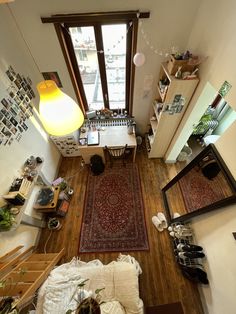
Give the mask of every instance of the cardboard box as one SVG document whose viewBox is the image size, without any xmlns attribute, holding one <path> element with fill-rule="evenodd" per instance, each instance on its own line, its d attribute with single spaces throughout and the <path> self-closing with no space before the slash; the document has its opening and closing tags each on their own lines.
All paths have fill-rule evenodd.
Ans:
<svg viewBox="0 0 236 314">
<path fill-rule="evenodd" d="M 195 66 L 193 65 L 189 65 L 188 62 L 190 60 L 176 60 L 173 55 L 171 55 L 167 65 L 167 69 L 168 71 L 171 75 L 175 75 L 179 67 L 181 67 L 181 72 L 188 72 L 186 71 L 192 72 L 194 70 Z"/>
</svg>

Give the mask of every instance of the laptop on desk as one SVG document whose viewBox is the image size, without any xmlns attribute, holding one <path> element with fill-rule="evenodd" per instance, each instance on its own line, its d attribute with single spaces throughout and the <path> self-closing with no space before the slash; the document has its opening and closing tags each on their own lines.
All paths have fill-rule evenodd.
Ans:
<svg viewBox="0 0 236 314">
<path fill-rule="evenodd" d="M 99 145 L 99 132 L 97 131 L 88 131 L 87 138 L 87 145 L 90 146 L 95 145 Z"/>
</svg>

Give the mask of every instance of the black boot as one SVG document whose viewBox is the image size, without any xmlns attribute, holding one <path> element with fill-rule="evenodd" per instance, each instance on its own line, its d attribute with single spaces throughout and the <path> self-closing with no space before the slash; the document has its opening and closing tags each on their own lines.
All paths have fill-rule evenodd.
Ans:
<svg viewBox="0 0 236 314">
<path fill-rule="evenodd" d="M 206 272 L 201 269 L 197 267 L 193 267 L 181 266 L 181 268 L 183 275 L 187 278 L 192 281 L 197 282 L 204 284 L 209 284 L 209 283 Z"/>
<path fill-rule="evenodd" d="M 204 249 L 200 246 L 191 244 L 181 244 L 181 243 L 177 245 L 177 249 L 180 251 L 192 251 L 190 252 L 197 251 L 201 251 Z"/>
<path fill-rule="evenodd" d="M 179 252 L 178 255 L 180 258 L 188 258 L 192 259 L 197 258 L 201 258 L 205 257 L 205 254 L 201 252 L 195 251 L 197 252 Z"/>
</svg>

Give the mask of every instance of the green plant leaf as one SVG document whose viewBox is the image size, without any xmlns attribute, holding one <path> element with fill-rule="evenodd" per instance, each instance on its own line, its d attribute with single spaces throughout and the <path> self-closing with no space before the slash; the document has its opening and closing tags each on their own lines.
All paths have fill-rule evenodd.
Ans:
<svg viewBox="0 0 236 314">
<path fill-rule="evenodd" d="M 77 287 L 84 287 L 86 282 L 90 279 L 86 279 L 77 285 L 79 286 Z"/>
<path fill-rule="evenodd" d="M 6 280 L 1 280 L 0 283 L 0 288 L 4 288 L 6 285 Z"/>
<path fill-rule="evenodd" d="M 105 289 L 105 286 L 104 288 L 98 289 L 95 290 L 95 294 L 99 294 L 101 291 Z"/>
<path fill-rule="evenodd" d="M 99 303 L 99 306 L 107 302 L 103 301 Z"/>
<path fill-rule="evenodd" d="M 70 308 L 66 313 L 67 314 L 71 314 L 73 312 Z"/>
<path fill-rule="evenodd" d="M 18 272 L 20 275 L 24 275 L 27 271 L 27 269 L 25 268 L 19 268 Z"/>
<path fill-rule="evenodd" d="M 11 213 L 9 207 L 7 206 L 5 206 L 0 208 L 0 230 L 7 230 L 11 228 L 11 226 L 15 223 L 15 219 Z"/>
</svg>

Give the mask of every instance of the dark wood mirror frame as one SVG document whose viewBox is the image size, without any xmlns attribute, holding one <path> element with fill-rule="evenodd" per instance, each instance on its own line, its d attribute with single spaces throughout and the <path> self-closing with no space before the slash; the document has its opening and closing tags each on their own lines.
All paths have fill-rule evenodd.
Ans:
<svg viewBox="0 0 236 314">
<path fill-rule="evenodd" d="M 168 221 L 171 223 L 179 221 L 181 222 L 185 221 L 190 220 L 194 217 L 199 215 L 225 206 L 236 202 L 236 182 L 223 160 L 216 148 L 213 144 L 210 144 L 201 152 L 184 168 L 162 189 L 162 193 L 166 210 Z M 168 203 L 167 192 L 170 188 L 189 172 L 192 169 L 200 163 L 205 157 L 209 155 L 209 154 L 214 157 L 228 184 L 232 191 L 232 195 L 216 202 L 214 202 L 204 207 L 200 208 L 188 213 L 184 214 L 177 218 L 172 218 L 171 215 L 170 208 Z"/>
</svg>

